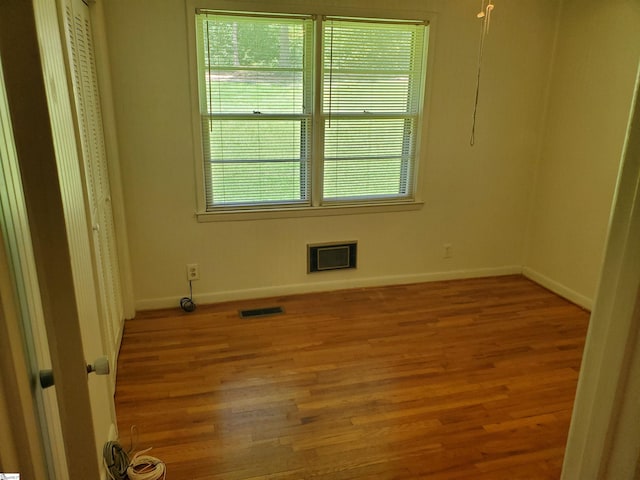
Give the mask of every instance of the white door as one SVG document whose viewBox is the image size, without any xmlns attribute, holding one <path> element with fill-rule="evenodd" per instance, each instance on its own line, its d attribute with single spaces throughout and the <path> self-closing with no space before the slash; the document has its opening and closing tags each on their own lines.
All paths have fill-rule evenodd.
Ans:
<svg viewBox="0 0 640 480">
<path fill-rule="evenodd" d="M 109 352 L 111 364 L 115 366 L 122 332 L 124 317 L 114 224 L 101 109 L 89 7 L 81 0 L 62 0 L 60 7 L 63 12 L 67 56 L 72 82 L 74 107 L 81 147 L 80 152 L 82 170 L 85 184 L 86 198 L 91 225 L 91 238 L 95 277 L 99 293 L 98 304 L 105 351 Z M 112 393 L 115 393 L 115 367 L 112 371 Z"/>
<path fill-rule="evenodd" d="M 5 377 L 15 376 L 12 387 L 4 386 L 7 390 L 6 398 L 21 398 L 21 403 L 28 403 L 24 411 L 28 414 L 30 408 L 37 410 L 37 418 L 20 420 L 32 424 L 38 429 L 37 437 L 28 439 L 29 451 L 42 449 L 45 459 L 45 466 L 51 479 L 66 480 L 68 475 L 57 401 L 54 389 L 32 388 L 33 379 L 37 379 L 40 370 L 48 370 L 52 368 L 38 285 L 25 204 L 4 83 L 4 77 L 0 56 L 0 183 L 5 187 L 0 190 L 0 261 L 2 265 L 0 283 L 3 287 L 2 302 L 4 317 L 3 333 L 7 338 L 12 345 L 6 347 L 14 349 L 9 360 L 13 365 L 11 372 L 2 372 Z M 22 398 L 15 391 L 27 386 L 30 398 Z M 8 409 L 7 414 L 11 416 L 23 416 Z M 32 468 L 37 469 L 44 465 L 36 463 Z"/>
<path fill-rule="evenodd" d="M 82 147 L 78 145 L 73 105 L 65 63 L 57 5 L 53 0 L 34 0 L 34 6 L 42 66 L 45 77 L 45 88 L 48 109 L 50 113 L 59 189 L 64 216 L 67 244 L 73 279 L 73 286 L 85 360 L 91 362 L 104 354 L 112 360 L 115 358 L 114 346 L 105 330 L 100 306 L 103 293 L 97 280 L 100 276 L 96 269 L 96 265 L 105 263 L 95 261 L 92 236 L 93 228 L 91 213 L 92 206 L 87 202 L 88 198 L 81 154 Z M 89 375 L 88 383 L 94 432 L 94 444 L 97 457 L 101 457 L 102 447 L 106 441 L 115 437 L 117 433 L 112 385 L 103 377 Z M 91 134 L 97 135 L 96 129 L 92 129 Z"/>
<path fill-rule="evenodd" d="M 51 478 L 105 479 L 100 460 L 103 443 L 116 435 L 114 407 L 112 393 L 107 377 L 87 376 L 85 363 L 105 354 L 111 356 L 101 321 L 98 285 L 92 246 L 92 224 L 86 201 L 85 185 L 77 140 L 55 1 L 51 0 L 7 0 L 0 3 L 0 56 L 3 61 L 10 121 L 16 146 L 10 167 L 3 183 L 10 194 L 3 208 L 4 222 L 17 292 L 23 291 L 23 297 L 31 296 L 34 304 L 40 306 L 44 327 L 40 333 L 34 322 L 25 325 L 35 358 L 49 348 L 55 380 L 53 391 L 58 404 L 60 441 L 44 437 L 51 450 Z M 30 373 L 48 366 L 44 359 Z M 46 396 L 49 391 L 39 392 L 37 385 L 33 394 Z M 63 446 L 65 451 L 54 452 L 53 448 Z M 59 474 L 54 463 L 58 460 L 61 464 Z M 49 427 L 50 419 L 48 415 L 43 425 Z"/>
</svg>

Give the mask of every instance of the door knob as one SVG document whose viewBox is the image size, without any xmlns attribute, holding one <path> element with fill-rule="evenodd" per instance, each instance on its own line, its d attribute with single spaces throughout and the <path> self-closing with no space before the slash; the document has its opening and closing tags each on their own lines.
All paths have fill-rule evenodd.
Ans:
<svg viewBox="0 0 640 480">
<path fill-rule="evenodd" d="M 48 388 L 54 385 L 54 382 L 53 371 L 49 369 L 45 370 L 40 370 L 39 375 L 39 379 L 41 387 L 44 389 Z"/>
<path fill-rule="evenodd" d="M 98 375 L 108 375 L 110 372 L 109 359 L 105 356 L 97 358 L 92 364 L 87 364 L 86 369 L 88 374 L 94 372 Z M 53 372 L 50 368 L 45 370 L 40 370 L 39 374 L 39 378 L 40 386 L 44 389 L 48 388 L 54 385 L 54 379 Z"/>
<path fill-rule="evenodd" d="M 110 372 L 109 359 L 105 356 L 97 358 L 92 364 L 87 364 L 87 373 L 95 372 L 98 375 L 108 375 Z"/>
</svg>

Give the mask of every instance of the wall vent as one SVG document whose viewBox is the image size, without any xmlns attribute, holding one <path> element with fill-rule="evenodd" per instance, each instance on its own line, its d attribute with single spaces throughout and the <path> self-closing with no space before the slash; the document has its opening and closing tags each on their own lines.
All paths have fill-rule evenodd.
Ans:
<svg viewBox="0 0 640 480">
<path fill-rule="evenodd" d="M 347 241 L 345 242 L 338 242 L 318 244 L 310 244 L 307 246 L 308 260 L 308 273 L 331 270 L 344 269 L 352 269 L 356 268 L 357 260 L 357 241 Z"/>
</svg>

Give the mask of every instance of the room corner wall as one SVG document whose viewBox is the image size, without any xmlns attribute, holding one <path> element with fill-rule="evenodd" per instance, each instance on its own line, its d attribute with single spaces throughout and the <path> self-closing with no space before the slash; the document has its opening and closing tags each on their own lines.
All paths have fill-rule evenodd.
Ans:
<svg viewBox="0 0 640 480">
<path fill-rule="evenodd" d="M 424 206 L 414 211 L 333 216 L 198 223 L 194 217 L 196 205 L 194 151 L 190 106 L 187 19 L 184 0 L 136 0 L 112 0 L 104 4 L 123 185 L 137 309 L 177 306 L 179 298 L 188 293 L 184 264 L 199 263 L 201 280 L 193 284 L 197 303 L 301 292 L 521 272 L 531 178 L 541 126 L 540 121 L 555 27 L 552 20 L 558 0 L 526 0 L 500 3 L 496 8 L 485 50 L 475 147 L 469 145 L 477 67 L 479 21 L 476 17 L 478 5 L 465 2 L 440 2 L 430 50 L 433 60 L 428 128 L 429 132 L 420 169 Z M 306 275 L 306 244 L 358 239 L 358 269 Z M 384 0 L 308 0 L 304 8 L 349 8 L 372 16 L 390 5 Z M 401 0 L 392 6 L 410 16 L 427 5 L 423 0 Z M 453 244 L 453 258 L 443 258 L 444 243 Z M 203 0 L 208 6 L 215 6 L 215 0 Z M 269 5 L 290 5 L 276 0 Z"/>
<path fill-rule="evenodd" d="M 620 0 L 608 2 L 565 0 L 560 19 L 541 153 L 537 168 L 524 260 L 524 273 L 534 280 L 589 309 L 595 295 L 603 257 L 611 207 L 630 111 L 636 70 L 640 53 L 640 8 L 636 2 Z"/>
</svg>

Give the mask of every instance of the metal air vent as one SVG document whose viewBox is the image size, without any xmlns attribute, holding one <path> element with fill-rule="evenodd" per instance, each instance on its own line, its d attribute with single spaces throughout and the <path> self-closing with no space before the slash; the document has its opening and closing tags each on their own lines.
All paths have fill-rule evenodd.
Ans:
<svg viewBox="0 0 640 480">
<path fill-rule="evenodd" d="M 308 273 L 323 271 L 342 269 L 351 269 L 356 268 L 357 260 L 357 241 L 348 241 L 346 242 L 341 242 L 317 244 L 310 244 L 307 249 L 308 253 Z"/>
</svg>

